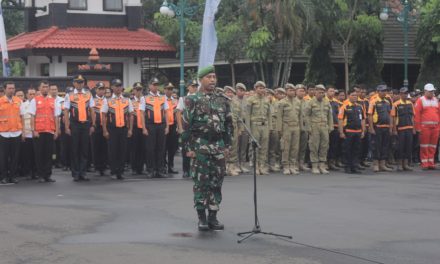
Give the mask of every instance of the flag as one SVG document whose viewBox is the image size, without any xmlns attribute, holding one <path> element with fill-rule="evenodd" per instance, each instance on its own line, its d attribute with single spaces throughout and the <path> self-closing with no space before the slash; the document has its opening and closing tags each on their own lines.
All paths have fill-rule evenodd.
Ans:
<svg viewBox="0 0 440 264">
<path fill-rule="evenodd" d="M 3 77 L 7 77 L 9 76 L 11 71 L 9 61 L 7 46 L 7 42 L 5 28 L 3 16 L 3 11 L 1 5 L 0 6 L 0 47 L 2 51 L 3 72 Z"/>
<path fill-rule="evenodd" d="M 199 60 L 199 66 L 198 64 L 199 69 L 214 64 L 217 47 L 218 44 L 214 21 L 215 21 L 215 14 L 216 14 L 221 0 L 207 0 L 205 6 L 204 16 L 203 21 L 202 33 L 200 49 Z"/>
</svg>

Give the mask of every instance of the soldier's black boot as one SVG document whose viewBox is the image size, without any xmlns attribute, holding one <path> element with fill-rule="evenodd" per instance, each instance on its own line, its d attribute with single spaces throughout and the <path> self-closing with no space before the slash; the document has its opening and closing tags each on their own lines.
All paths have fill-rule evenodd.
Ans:
<svg viewBox="0 0 440 264">
<path fill-rule="evenodd" d="M 199 210 L 197 210 L 199 222 L 198 223 L 198 230 L 201 231 L 209 231 L 209 228 L 206 215 L 206 211 L 203 209 Z"/>
<path fill-rule="evenodd" d="M 217 218 L 217 211 L 211 211 L 210 209 L 208 217 L 208 225 L 211 230 L 224 230 L 224 225 L 219 222 Z"/>
</svg>

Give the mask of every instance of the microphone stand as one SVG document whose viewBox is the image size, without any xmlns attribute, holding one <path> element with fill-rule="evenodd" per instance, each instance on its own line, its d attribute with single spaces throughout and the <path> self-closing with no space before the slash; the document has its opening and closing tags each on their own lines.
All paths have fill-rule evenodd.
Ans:
<svg viewBox="0 0 440 264">
<path fill-rule="evenodd" d="M 259 234 L 268 235 L 272 236 L 285 238 L 292 239 L 292 236 L 283 235 L 270 232 L 263 232 L 260 225 L 258 217 L 257 208 L 257 179 L 256 175 L 257 169 L 256 159 L 257 153 L 257 148 L 261 148 L 261 147 L 242 118 L 237 117 L 240 121 L 244 127 L 251 140 L 252 149 L 253 153 L 253 167 L 254 189 L 254 228 L 250 231 L 237 233 L 239 237 L 245 236 L 237 241 L 237 243 L 241 243 L 249 238 L 254 235 Z"/>
</svg>

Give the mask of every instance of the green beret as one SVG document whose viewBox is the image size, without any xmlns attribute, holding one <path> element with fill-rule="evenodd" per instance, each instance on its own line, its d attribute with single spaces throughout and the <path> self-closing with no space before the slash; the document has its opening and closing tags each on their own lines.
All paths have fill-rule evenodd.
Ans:
<svg viewBox="0 0 440 264">
<path fill-rule="evenodd" d="M 200 79 L 211 73 L 215 73 L 215 67 L 212 65 L 208 66 L 207 66 L 203 68 L 199 69 L 198 74 L 198 78 Z"/>
</svg>

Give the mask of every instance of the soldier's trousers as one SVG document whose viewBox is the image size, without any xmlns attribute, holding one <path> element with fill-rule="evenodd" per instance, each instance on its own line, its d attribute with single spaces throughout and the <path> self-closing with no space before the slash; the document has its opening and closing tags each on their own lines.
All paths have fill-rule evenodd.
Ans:
<svg viewBox="0 0 440 264">
<path fill-rule="evenodd" d="M 246 132 L 242 132 L 238 137 L 238 162 L 240 165 L 244 165 L 246 161 L 247 151 L 248 150 L 249 138 L 248 134 Z"/>
<path fill-rule="evenodd" d="M 26 138 L 25 141 L 20 143 L 20 154 L 19 165 L 20 175 L 23 176 L 30 176 L 34 177 L 36 172 L 36 168 L 34 151 L 33 138 Z"/>
<path fill-rule="evenodd" d="M 145 137 L 142 132 L 142 128 L 135 127 L 134 129 L 133 127 L 133 133 L 131 139 L 130 155 L 130 159 L 132 171 L 141 174 L 143 170 L 144 166 L 145 156 Z"/>
<path fill-rule="evenodd" d="M 164 156 L 166 159 L 167 164 L 168 168 L 174 168 L 174 159 L 178 146 L 178 136 L 176 128 L 176 124 L 174 124 L 169 126 L 169 132 L 166 136 L 166 147 L 165 151 Z"/>
<path fill-rule="evenodd" d="M 17 176 L 18 168 L 18 163 L 19 159 L 20 149 L 21 136 L 7 138 L 0 136 L 0 179 L 12 179 Z M 49 154 L 53 153 L 49 150 Z"/>
<path fill-rule="evenodd" d="M 251 125 L 251 131 L 253 135 L 258 142 L 261 147 L 257 151 L 257 166 L 259 166 L 265 168 L 268 166 L 268 158 L 267 160 L 269 141 L 269 128 L 267 124 L 263 124 L 261 125 L 253 123 Z"/>
<path fill-rule="evenodd" d="M 372 145 L 373 151 L 373 159 L 376 160 L 387 160 L 388 158 L 388 154 L 390 143 L 390 132 L 388 127 L 375 127 L 375 134 L 371 136 Z"/>
<path fill-rule="evenodd" d="M 346 137 L 343 142 L 343 150 L 345 158 L 345 163 L 347 168 L 353 169 L 357 168 L 359 161 L 358 157 L 359 157 L 361 137 L 361 133 L 349 132 L 345 132 Z"/>
<path fill-rule="evenodd" d="M 222 194 L 221 189 L 226 170 L 226 162 L 223 152 L 215 155 L 211 154 L 203 154 L 197 151 L 196 157 L 191 160 L 191 167 L 190 174 L 194 182 L 193 190 L 194 196 L 194 206 L 197 210 L 206 209 L 214 211 L 218 211 L 222 198 Z"/>
<path fill-rule="evenodd" d="M 343 142 L 340 137 L 338 128 L 334 128 L 332 132 L 330 132 L 329 139 L 330 140 L 329 144 L 328 159 L 333 160 L 335 160 L 341 158 L 342 154 L 342 146 Z"/>
<path fill-rule="evenodd" d="M 89 142 L 90 138 L 89 134 L 90 128 L 90 123 L 86 122 L 87 123 L 71 122 L 71 146 L 72 152 L 71 161 L 71 170 L 73 178 L 82 177 L 86 177 L 86 171 L 88 162 L 89 152 Z"/>
<path fill-rule="evenodd" d="M 305 158 L 308 146 L 309 134 L 309 133 L 305 131 L 301 131 L 300 134 L 300 140 L 299 151 L 299 155 L 298 153 L 299 159 L 298 157 L 299 162 L 304 162 L 306 157 Z"/>
<path fill-rule="evenodd" d="M 61 164 L 65 167 L 70 168 L 71 166 L 71 136 L 66 134 L 62 128 L 60 137 L 61 143 Z M 108 154 L 104 154 L 107 156 L 108 156 Z M 107 150 L 107 145 L 106 148 Z"/>
<path fill-rule="evenodd" d="M 124 171 L 126 153 L 127 139 L 127 128 L 124 127 L 120 128 L 113 127 L 109 127 L 108 132 L 109 130 L 109 139 L 108 143 L 109 151 L 109 163 L 112 174 L 118 175 L 122 175 Z"/>
<path fill-rule="evenodd" d="M 238 130 L 236 126 L 234 126 L 233 135 L 231 139 L 231 147 L 227 163 L 231 163 L 235 164 L 238 163 L 239 158 L 238 157 L 238 152 L 239 148 L 238 143 Z"/>
<path fill-rule="evenodd" d="M 317 124 L 311 127 L 311 131 L 309 139 L 310 159 L 312 163 L 325 162 L 327 161 L 327 156 L 329 144 L 329 132 L 328 127 L 324 124 Z"/>
<path fill-rule="evenodd" d="M 280 162 L 281 155 L 280 142 L 280 134 L 278 131 L 270 130 L 269 135 L 269 160 L 268 160 L 271 167 Z"/>
<path fill-rule="evenodd" d="M 297 164 L 298 160 L 299 149 L 300 143 L 300 131 L 299 126 L 297 129 L 284 131 L 282 133 L 281 143 L 282 157 L 282 164 L 284 168 L 288 168 L 288 166 L 294 166 Z"/>
<path fill-rule="evenodd" d="M 147 170 L 151 172 L 152 171 L 158 172 L 159 171 L 163 171 L 164 167 L 164 163 L 165 141 L 166 139 L 165 134 L 165 130 L 166 124 L 147 124 L 148 135 L 146 141 L 146 152 L 147 150 L 146 158 Z"/>
<path fill-rule="evenodd" d="M 54 144 L 54 135 L 50 133 L 39 133 L 39 137 L 34 139 L 35 160 L 36 164 L 37 174 L 40 179 L 47 179 L 51 177 L 52 171 L 52 152 Z"/>
<path fill-rule="evenodd" d="M 104 138 L 102 129 L 100 126 L 99 129 L 95 130 L 94 134 L 92 136 L 92 149 L 93 163 L 96 170 L 100 172 L 103 172 L 106 168 L 108 160 L 108 151 L 107 142 L 106 138 Z"/>
<path fill-rule="evenodd" d="M 411 129 L 404 129 L 406 130 L 402 130 L 398 131 L 398 141 L 399 139 L 398 146 L 398 152 L 397 150 L 398 155 L 397 158 L 400 159 L 404 159 L 411 160 L 411 157 L 413 145 L 413 130 Z"/>
</svg>

